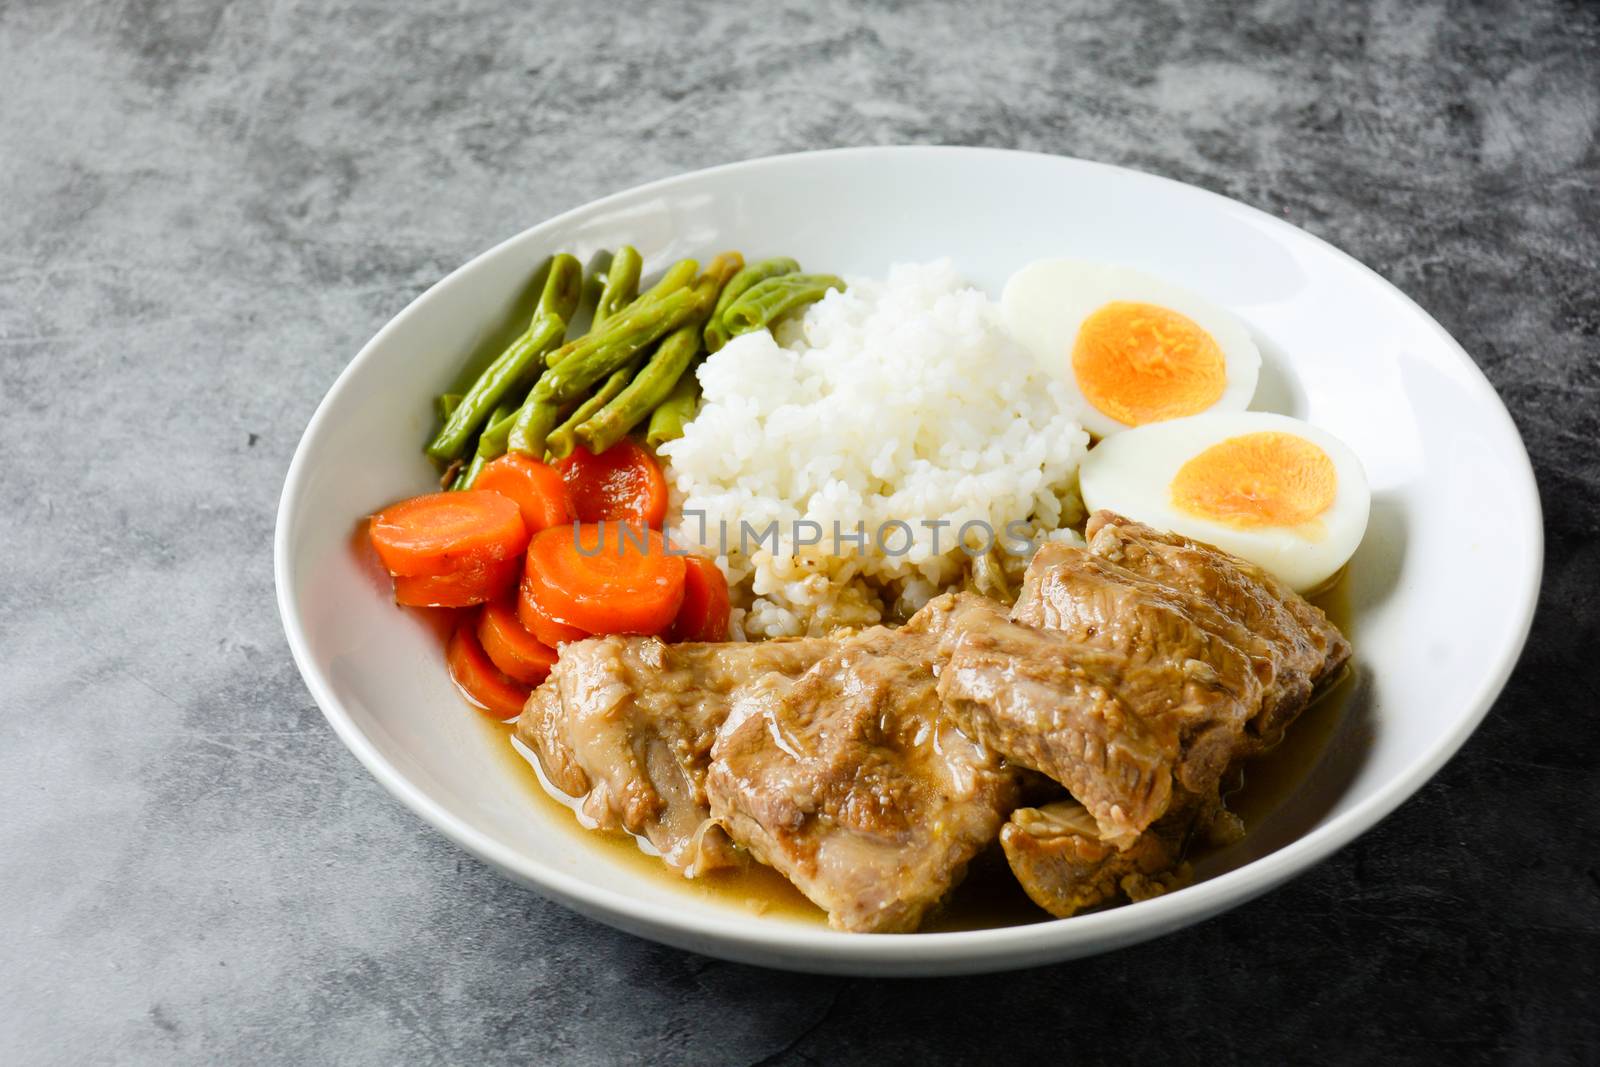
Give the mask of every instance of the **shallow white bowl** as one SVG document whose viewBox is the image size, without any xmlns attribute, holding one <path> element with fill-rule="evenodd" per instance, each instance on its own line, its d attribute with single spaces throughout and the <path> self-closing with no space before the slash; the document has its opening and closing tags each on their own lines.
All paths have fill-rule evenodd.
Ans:
<svg viewBox="0 0 1600 1067">
<path fill-rule="evenodd" d="M 292 461 L 281 501 L 275 541 L 277 592 L 289 643 L 307 685 L 339 736 L 389 791 L 465 849 L 545 895 L 619 928 L 699 952 L 778 967 L 869 974 L 957 973 L 1027 966 L 1108 950 L 1188 925 L 1267 891 L 1365 832 L 1420 787 L 1466 739 L 1495 699 L 1521 651 L 1535 604 L 1543 554 L 1539 503 L 1527 455 L 1507 412 L 1469 357 L 1427 314 L 1373 272 L 1314 237 L 1254 209 L 1169 180 L 1084 161 L 1012 152 L 953 148 L 874 148 L 785 156 L 714 168 L 613 195 L 531 228 L 466 264 L 419 297 L 360 351 L 320 404 Z M 383 580 L 357 549 L 357 520 L 388 502 L 429 489 L 434 477 L 420 450 L 432 423 L 432 399 L 512 316 L 536 266 L 550 251 L 591 252 L 634 243 L 652 271 L 680 257 L 737 247 L 750 257 L 788 253 L 809 267 L 844 273 L 880 273 L 892 262 L 950 256 L 970 279 L 996 293 L 1010 271 L 1036 257 L 1067 255 L 1126 264 L 1164 276 L 1232 309 L 1252 328 L 1265 357 L 1257 407 L 1298 415 L 1342 437 L 1364 462 L 1373 488 L 1372 524 L 1351 568 L 1349 587 L 1359 681 L 1320 760 L 1289 798 L 1241 844 L 1207 861 L 1196 885 L 1154 900 L 1049 923 L 958 933 L 851 936 L 800 922 L 747 913 L 649 878 L 536 805 L 448 684 L 437 634 L 389 601 Z"/>
</svg>

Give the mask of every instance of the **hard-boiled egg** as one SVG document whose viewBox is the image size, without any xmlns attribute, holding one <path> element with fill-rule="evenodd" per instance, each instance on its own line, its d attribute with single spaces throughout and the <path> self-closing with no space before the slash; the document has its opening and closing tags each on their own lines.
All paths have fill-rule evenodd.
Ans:
<svg viewBox="0 0 1600 1067">
<path fill-rule="evenodd" d="M 1098 443 L 1080 466 L 1080 491 L 1089 510 L 1108 509 L 1125 517 L 1205 542 L 1263 567 L 1299 592 L 1313 590 L 1335 574 L 1352 556 L 1365 533 L 1371 497 L 1364 469 L 1352 450 L 1327 432 L 1289 416 L 1235 411 L 1177 419 L 1128 430 Z"/>
<path fill-rule="evenodd" d="M 1247 407 L 1255 391 L 1261 357 L 1246 328 L 1233 315 L 1189 291 L 1130 268 L 1071 259 L 1047 259 L 1028 264 L 1008 279 L 1000 303 L 1005 325 L 1049 372 L 1061 379 L 1080 402 L 1084 428 L 1101 438 L 1129 428 L 1210 411 L 1238 411 Z"/>
</svg>

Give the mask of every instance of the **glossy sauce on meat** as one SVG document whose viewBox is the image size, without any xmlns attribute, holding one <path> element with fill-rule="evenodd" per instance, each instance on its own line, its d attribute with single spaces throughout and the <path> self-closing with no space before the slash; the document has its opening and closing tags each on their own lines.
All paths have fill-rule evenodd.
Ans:
<svg viewBox="0 0 1600 1067">
<path fill-rule="evenodd" d="M 825 926 L 827 915 L 777 872 L 753 862 L 740 869 L 716 870 L 696 879 L 685 879 L 639 847 L 630 835 L 586 830 L 578 823 L 569 800 L 558 800 L 547 793 L 534 770 L 512 746 L 513 727 L 483 720 L 493 752 L 498 754 L 504 771 L 517 779 L 529 796 L 532 817 L 544 818 L 566 828 L 583 844 L 642 878 L 693 899 L 720 903 L 738 912 Z M 1246 764 L 1242 785 L 1228 791 L 1228 804 L 1250 833 L 1290 796 L 1318 762 L 1341 723 L 1354 678 L 1348 676 L 1303 713 L 1278 747 Z M 1028 924 L 1052 918 L 1028 898 L 997 849 L 975 859 L 967 876 L 942 907 L 919 928 L 923 932 L 946 932 Z M 1342 579 L 1324 593 L 1310 598 L 1348 638 L 1351 634 L 1347 585 Z M 1191 854 L 1189 859 L 1204 859 L 1206 850 Z"/>
</svg>

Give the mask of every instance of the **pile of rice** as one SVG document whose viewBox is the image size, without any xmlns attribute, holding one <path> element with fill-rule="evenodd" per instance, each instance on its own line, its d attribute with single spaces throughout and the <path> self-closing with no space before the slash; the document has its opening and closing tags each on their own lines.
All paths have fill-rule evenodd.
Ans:
<svg viewBox="0 0 1600 1067">
<path fill-rule="evenodd" d="M 1031 535 L 1068 538 L 1082 511 L 1076 497 L 1076 471 L 1089 443 L 1062 388 L 1004 331 L 995 302 L 963 282 L 948 260 L 894 266 L 885 280 L 850 278 L 848 292 L 833 292 L 772 336 L 763 330 L 737 338 L 701 364 L 703 405 L 683 437 L 662 447 L 683 518 L 673 539 L 717 553 L 732 587 L 734 634 L 749 638 L 820 634 L 908 615 L 935 594 L 973 579 L 974 559 L 956 543 L 955 530 L 979 519 L 1003 537 L 1009 522 L 1024 522 Z M 885 553 L 871 534 L 893 519 L 910 525 L 914 543 L 903 555 Z M 976 569 L 993 583 L 1000 567 L 1013 579 L 1028 558 L 1021 549 L 992 552 Z M 749 534 L 741 552 L 740 523 L 760 532 L 775 520 L 782 534 L 778 552 Z M 802 519 L 819 524 L 823 543 L 797 546 L 791 532 Z M 844 533 L 868 530 L 867 548 L 831 543 L 835 521 Z M 908 536 L 895 528 L 886 541 L 898 551 Z"/>
</svg>

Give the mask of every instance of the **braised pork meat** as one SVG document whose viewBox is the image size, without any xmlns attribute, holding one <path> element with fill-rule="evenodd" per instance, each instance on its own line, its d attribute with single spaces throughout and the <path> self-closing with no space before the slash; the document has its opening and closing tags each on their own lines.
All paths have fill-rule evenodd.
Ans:
<svg viewBox="0 0 1600 1067">
<path fill-rule="evenodd" d="M 1101 511 L 1090 517 L 1086 530 L 1090 552 L 1185 594 L 1190 612 L 1197 623 L 1246 654 L 1265 691 L 1261 709 L 1250 721 L 1250 730 L 1260 750 L 1272 747 L 1296 716 L 1342 674 L 1352 652 L 1350 644 L 1322 611 L 1256 565 L 1200 543 Z M 1042 613 L 1049 593 L 1042 589 L 1032 594 L 1024 592 L 1023 603 Z M 1048 557 L 1030 570 L 1041 575 L 1051 566 Z"/>
<path fill-rule="evenodd" d="M 1159 895 L 1186 879 L 1182 861 L 1193 821 L 1178 813 L 1169 813 L 1122 851 L 1100 838 L 1095 819 L 1078 802 L 1067 800 L 1041 806 L 1016 809 L 1002 828 L 1000 838 L 1007 859 L 1020 884 L 1036 904 L 1055 915 L 1064 917 L 1111 900 L 1120 893 L 1135 901 Z"/>
<path fill-rule="evenodd" d="M 1015 810 L 1001 831 L 1000 842 L 1013 873 L 1030 898 L 1053 916 L 1064 917 L 1122 896 L 1135 901 L 1147 899 L 1187 884 L 1191 874 L 1185 856 L 1196 841 L 1218 846 L 1231 843 L 1243 835 L 1242 823 L 1224 808 L 1220 796 L 1200 797 L 1183 792 L 1163 816 L 1122 850 L 1100 838 L 1096 821 L 1081 804 L 1069 799 Z"/>
<path fill-rule="evenodd" d="M 950 598 L 941 598 L 900 630 L 875 627 L 839 642 L 836 649 L 797 678 L 772 676 L 741 692 L 714 748 L 707 783 L 712 815 L 757 858 L 777 869 L 827 912 L 832 926 L 855 931 L 910 931 L 949 892 L 975 854 L 992 842 L 1017 797 L 1017 775 L 992 754 L 962 734 L 946 714 L 936 690 L 937 627 L 947 623 Z"/>
<path fill-rule="evenodd" d="M 722 830 L 710 821 L 704 786 L 712 745 L 737 693 L 772 676 L 797 676 L 836 647 L 832 641 L 816 639 L 754 643 L 667 644 L 654 637 L 611 636 L 567 644 L 549 678 L 534 691 L 517 723 L 518 738 L 535 753 L 548 783 L 571 797 L 582 798 L 581 812 L 596 828 L 627 831 L 648 840 L 668 864 L 691 876 L 738 861 Z"/>
<path fill-rule="evenodd" d="M 1011 761 L 1059 781 L 1096 818 L 1100 837 L 1115 847 L 1126 847 L 1168 808 L 1177 774 L 1203 779 L 1202 763 L 1225 765 L 1231 751 L 1223 745 L 1230 731 L 1237 735 L 1247 716 L 1237 700 L 1211 684 L 1211 676 L 1185 655 L 1166 658 L 1157 653 L 1132 662 L 1125 653 L 1058 632 L 1012 622 L 1003 606 L 993 603 L 986 612 L 970 611 L 944 639 L 948 658 L 940 677 L 939 692 L 962 731 Z M 1156 648 L 1180 649 L 1194 637 L 1175 625 Z M 1184 741 L 1191 738 L 1196 742 L 1186 754 Z"/>
<path fill-rule="evenodd" d="M 1348 658 L 1348 645 L 1315 609 L 1294 595 L 1259 582 L 1222 553 L 1101 513 L 1091 519 L 1089 548 L 1047 543 L 1033 557 L 1008 627 L 997 615 L 947 636 L 949 662 L 941 677 L 939 692 L 966 733 L 1013 761 L 1059 780 L 1094 817 L 1100 839 L 1125 850 L 1183 794 L 1210 797 L 1233 761 L 1260 749 L 1268 733 L 1275 737 Z M 1299 612 L 1281 606 L 1285 596 L 1304 608 Z M 1205 590 L 1228 594 L 1212 600 Z"/>
<path fill-rule="evenodd" d="M 998 838 L 1011 868 L 1034 902 L 1062 917 L 1122 895 L 1139 900 L 1182 884 L 1190 842 L 1236 836 L 1240 826 L 1224 807 L 1219 784 L 1238 761 L 1269 748 L 1310 701 L 1340 674 L 1351 647 L 1320 611 L 1260 570 L 1215 549 L 1101 512 L 1089 519 L 1086 548 L 1050 543 L 1035 552 L 1015 606 L 964 592 L 938 596 L 899 629 L 877 627 L 844 636 L 754 643 L 668 645 L 652 637 L 603 637 L 566 645 L 551 676 L 532 695 L 517 727 L 554 787 L 581 799 L 581 813 L 599 827 L 625 830 L 649 840 L 668 863 L 689 876 L 741 861 L 742 849 L 787 876 L 843 930 L 913 931 L 961 879 L 970 861 Z M 1064 787 L 1072 799 L 1033 798 L 1029 787 L 1047 778 Z"/>
</svg>

